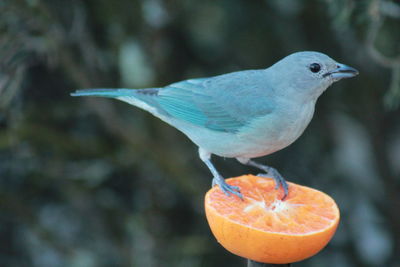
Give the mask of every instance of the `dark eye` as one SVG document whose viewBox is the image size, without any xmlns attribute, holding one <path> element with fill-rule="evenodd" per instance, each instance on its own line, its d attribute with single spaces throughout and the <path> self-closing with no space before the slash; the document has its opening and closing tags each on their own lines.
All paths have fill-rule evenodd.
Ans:
<svg viewBox="0 0 400 267">
<path fill-rule="evenodd" d="M 317 63 L 312 63 L 309 67 L 310 70 L 314 73 L 316 73 L 320 71 L 321 67 L 321 65 Z"/>
</svg>

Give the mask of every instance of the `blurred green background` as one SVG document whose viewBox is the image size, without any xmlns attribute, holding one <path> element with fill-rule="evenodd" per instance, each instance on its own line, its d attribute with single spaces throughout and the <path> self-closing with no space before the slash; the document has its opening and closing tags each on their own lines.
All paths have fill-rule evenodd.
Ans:
<svg viewBox="0 0 400 267">
<path fill-rule="evenodd" d="M 299 140 L 289 147 L 260 160 L 277 168 L 288 180 L 317 188 L 333 196 L 341 208 L 342 218 L 337 234 L 325 250 L 316 256 L 295 266 L 400 266 L 400 1 L 377 1 L 333 0 L 305 1 L 283 0 L 266 1 L 124 0 L 0 0 L 0 266 L 80 267 L 113 266 L 245 266 L 245 260 L 228 253 L 215 241 L 208 227 L 203 210 L 203 196 L 210 187 L 211 175 L 198 157 L 196 147 L 181 133 L 145 112 L 121 102 L 106 99 L 69 97 L 69 93 L 78 88 L 103 87 L 119 87 L 136 88 L 161 86 L 184 79 L 209 76 L 245 69 L 264 68 L 292 52 L 310 50 L 326 53 L 338 61 L 357 68 L 361 75 L 331 86 L 319 100 L 313 121 Z M 214 158 L 215 164 L 225 177 L 258 172 L 229 159 Z"/>
</svg>

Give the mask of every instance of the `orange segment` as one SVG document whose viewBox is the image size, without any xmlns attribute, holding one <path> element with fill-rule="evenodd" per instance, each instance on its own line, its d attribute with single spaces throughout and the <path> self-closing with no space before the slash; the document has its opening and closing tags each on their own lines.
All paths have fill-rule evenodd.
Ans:
<svg viewBox="0 0 400 267">
<path fill-rule="evenodd" d="M 226 180 L 228 184 L 240 187 L 244 200 L 234 196 L 227 196 L 217 187 L 212 188 L 206 195 L 205 202 L 206 215 L 211 229 L 218 241 L 228 250 L 237 255 L 260 262 L 271 263 L 289 263 L 299 261 L 312 256 L 321 250 L 329 241 L 335 232 L 340 218 L 339 210 L 334 200 L 327 195 L 317 190 L 295 184 L 289 182 L 289 194 L 282 202 L 282 190 L 275 190 L 273 180 L 248 175 Z"/>
</svg>

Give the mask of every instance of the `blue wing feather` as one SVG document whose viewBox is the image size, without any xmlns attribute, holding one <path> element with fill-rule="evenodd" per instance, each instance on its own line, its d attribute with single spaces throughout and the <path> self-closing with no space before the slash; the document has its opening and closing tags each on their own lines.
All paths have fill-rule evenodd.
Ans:
<svg viewBox="0 0 400 267">
<path fill-rule="evenodd" d="M 172 116 L 191 123 L 217 131 L 236 132 L 242 127 L 249 123 L 249 121 L 255 117 L 269 113 L 271 109 L 266 103 L 260 107 L 254 106 L 259 98 L 253 87 L 244 85 L 242 80 L 236 80 L 244 76 L 233 73 L 226 75 L 218 76 L 210 78 L 188 80 L 172 84 L 160 90 L 157 101 L 166 112 Z M 243 95 L 237 98 L 236 95 Z M 245 112 L 241 115 L 239 112 Z M 265 93 L 261 95 L 265 96 Z"/>
</svg>

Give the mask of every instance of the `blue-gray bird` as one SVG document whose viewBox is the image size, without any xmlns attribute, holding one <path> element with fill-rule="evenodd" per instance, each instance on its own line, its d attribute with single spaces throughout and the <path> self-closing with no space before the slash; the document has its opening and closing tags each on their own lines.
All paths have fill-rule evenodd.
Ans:
<svg viewBox="0 0 400 267">
<path fill-rule="evenodd" d="M 191 139 L 199 148 L 199 155 L 213 175 L 212 185 L 218 185 L 226 195 L 234 194 L 241 197 L 240 188 L 227 184 L 210 160 L 212 154 L 229 158 L 236 158 L 240 163 L 258 168 L 264 172 L 266 177 L 271 177 L 275 180 L 276 188 L 282 187 L 284 191 L 284 199 L 288 193 L 288 186 L 285 180 L 276 169 L 256 162 L 252 159 L 270 154 L 286 147 L 295 141 L 303 132 L 313 116 L 316 102 L 319 96 L 333 83 L 343 78 L 349 78 L 359 74 L 356 69 L 337 62 L 324 54 L 316 52 L 298 52 L 287 56 L 267 69 L 239 71 L 207 78 L 191 79 L 171 84 L 161 88 L 133 89 L 92 89 L 78 90 L 70 95 L 75 96 L 90 96 L 114 98 L 138 107 L 145 110 L 181 131 Z"/>
</svg>

